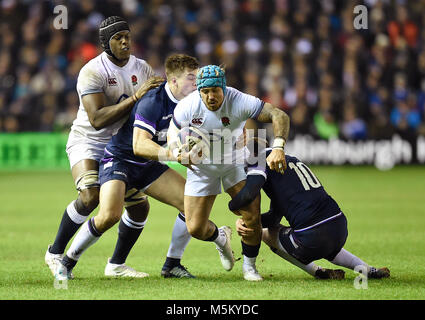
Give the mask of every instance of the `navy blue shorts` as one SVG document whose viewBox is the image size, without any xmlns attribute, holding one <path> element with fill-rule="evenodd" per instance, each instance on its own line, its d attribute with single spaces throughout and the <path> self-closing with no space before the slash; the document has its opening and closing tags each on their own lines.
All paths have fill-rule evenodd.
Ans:
<svg viewBox="0 0 425 320">
<path fill-rule="evenodd" d="M 324 258 L 330 261 L 334 259 L 335 257 L 343 247 L 346 241 L 348 235 L 347 222 L 345 215 L 341 213 L 339 216 L 306 230 L 298 230 L 296 231 L 291 228 L 281 229 L 279 235 L 280 242 L 285 250 L 292 256 L 304 264 L 309 264 L 310 262 Z"/>
<path fill-rule="evenodd" d="M 135 188 L 142 191 L 162 175 L 169 167 L 157 161 L 149 161 L 143 164 L 135 164 L 112 157 L 111 158 L 102 158 L 99 168 L 99 181 L 101 185 L 110 180 L 119 180 L 125 182 L 127 191 L 128 189 Z"/>
</svg>

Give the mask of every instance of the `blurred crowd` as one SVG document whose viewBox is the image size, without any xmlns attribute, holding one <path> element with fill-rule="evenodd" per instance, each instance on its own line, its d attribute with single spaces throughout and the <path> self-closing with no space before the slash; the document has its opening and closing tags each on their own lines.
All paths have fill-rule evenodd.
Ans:
<svg viewBox="0 0 425 320">
<path fill-rule="evenodd" d="M 163 62 L 170 53 L 183 52 L 196 56 L 202 64 L 223 64 L 226 68 L 228 85 L 261 98 L 286 111 L 291 117 L 291 134 L 309 134 L 322 139 L 337 137 L 350 140 L 389 138 L 395 133 L 409 139 L 425 133 L 424 119 L 425 91 L 425 1 L 369 0 L 361 1 L 311 0 L 175 0 L 171 1 L 159 0 L 142 1 L 130 0 L 88 0 L 50 1 L 0 0 L 0 132 L 45 131 L 67 131 L 75 118 L 79 103 L 75 87 L 79 71 L 84 64 L 101 52 L 98 40 L 98 26 L 106 16 L 119 15 L 128 20 L 131 29 L 133 54 L 146 60 L 159 74 L 164 75 Z M 356 5 L 365 5 L 367 9 L 367 29 L 354 29 L 353 22 L 356 16 L 353 10 Z M 66 5 L 68 29 L 56 29 L 53 22 L 56 16 L 53 9 L 58 5 Z"/>
</svg>

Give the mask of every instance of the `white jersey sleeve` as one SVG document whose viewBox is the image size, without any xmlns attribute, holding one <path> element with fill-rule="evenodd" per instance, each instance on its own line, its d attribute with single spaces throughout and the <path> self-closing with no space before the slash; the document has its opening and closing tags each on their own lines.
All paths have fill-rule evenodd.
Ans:
<svg viewBox="0 0 425 320">
<path fill-rule="evenodd" d="M 130 56 L 128 63 L 124 66 L 120 67 L 112 63 L 104 52 L 87 63 L 80 71 L 77 82 L 77 90 L 80 100 L 80 104 L 77 116 L 71 129 L 72 133 L 82 136 L 103 144 L 107 143 L 110 139 L 120 128 L 127 119 L 127 116 L 99 130 L 94 129 L 91 124 L 87 113 L 82 102 L 83 96 L 98 93 L 105 93 L 105 106 L 112 106 L 117 104 L 131 96 L 137 91 L 146 80 L 154 75 L 152 67 L 145 61 L 134 56 Z"/>
<path fill-rule="evenodd" d="M 106 79 L 104 77 L 102 73 L 95 69 L 94 71 L 93 64 L 86 64 L 81 70 L 78 77 L 77 84 L 77 91 L 80 97 L 89 94 L 104 92 L 105 90 Z"/>
<path fill-rule="evenodd" d="M 189 123 L 192 119 L 192 106 L 194 98 L 196 98 L 196 95 L 199 95 L 197 91 L 195 91 L 190 94 L 178 102 L 174 111 L 173 118 L 173 122 L 175 126 L 179 129 L 180 129 L 189 125 Z"/>
<path fill-rule="evenodd" d="M 244 93 L 236 89 L 231 87 L 227 87 L 226 100 L 227 98 L 231 105 L 232 112 L 237 118 L 246 120 L 250 118 L 253 119 L 257 119 L 258 115 L 260 114 L 262 109 L 264 105 L 264 101 L 263 101 L 256 97 L 249 94 Z"/>
</svg>

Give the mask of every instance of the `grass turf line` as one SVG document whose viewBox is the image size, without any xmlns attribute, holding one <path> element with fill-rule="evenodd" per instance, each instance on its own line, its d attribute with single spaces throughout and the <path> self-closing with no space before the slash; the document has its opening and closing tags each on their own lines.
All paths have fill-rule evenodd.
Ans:
<svg viewBox="0 0 425 320">
<path fill-rule="evenodd" d="M 388 266 L 391 270 L 391 279 L 369 280 L 367 290 L 354 289 L 355 272 L 346 269 L 346 279 L 341 281 L 318 281 L 275 255 L 263 243 L 257 265 L 265 281 L 258 283 L 250 283 L 242 279 L 242 261 L 237 262 L 233 270 L 229 272 L 223 271 L 214 245 L 193 239 L 187 247 L 182 262 L 198 278 L 193 280 L 181 279 L 164 279 L 160 277 L 160 271 L 166 255 L 177 210 L 151 199 L 151 211 L 146 227 L 127 260 L 127 264 L 151 275 L 146 279 L 109 279 L 104 277 L 103 273 L 107 258 L 112 255 L 117 235 L 117 225 L 103 235 L 101 239 L 83 255 L 74 272 L 76 279 L 68 282 L 68 290 L 55 290 L 53 278 L 44 262 L 44 254 L 48 244 L 52 243 L 63 212 L 68 203 L 77 196 L 70 173 L 66 171 L 12 172 L 0 171 L 0 232 L 1 236 L 0 259 L 0 299 L 84 299 L 129 299 L 152 300 L 190 299 L 197 300 L 231 300 L 341 299 L 423 299 L 425 295 L 425 272 L 422 267 L 425 256 L 423 249 L 424 240 L 425 210 L 423 203 L 425 172 L 422 167 L 397 167 L 390 171 L 382 172 L 370 167 L 312 167 L 315 173 L 331 196 L 338 202 L 348 219 L 349 236 L 345 248 L 375 267 Z M 234 229 L 235 216 L 227 210 L 228 195 L 218 196 L 210 218 L 219 226 L 228 224 Z M 231 244 L 237 257 L 241 256 L 240 238 L 235 233 Z M 262 203 L 262 212 L 268 210 L 269 200 L 264 195 Z M 327 267 L 333 267 L 328 261 L 320 260 L 318 264 Z"/>
</svg>

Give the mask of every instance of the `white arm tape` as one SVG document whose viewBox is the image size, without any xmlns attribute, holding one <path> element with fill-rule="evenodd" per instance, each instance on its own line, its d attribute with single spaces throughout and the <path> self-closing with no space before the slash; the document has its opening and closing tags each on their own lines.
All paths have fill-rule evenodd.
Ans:
<svg viewBox="0 0 425 320">
<path fill-rule="evenodd" d="M 280 137 L 276 137 L 274 140 L 272 148 L 284 148 L 284 146 L 286 142 L 286 140 L 284 138 Z"/>
</svg>

